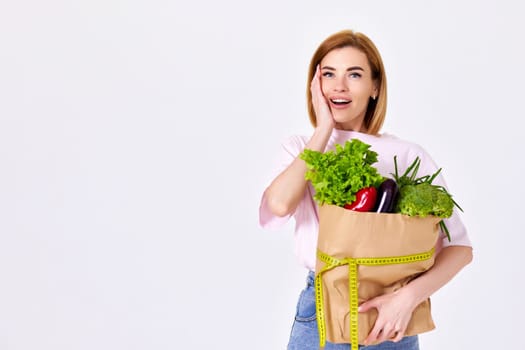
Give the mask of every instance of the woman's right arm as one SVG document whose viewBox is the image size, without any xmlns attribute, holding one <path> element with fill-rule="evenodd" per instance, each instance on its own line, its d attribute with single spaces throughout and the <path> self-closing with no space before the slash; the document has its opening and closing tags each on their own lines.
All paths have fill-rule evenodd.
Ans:
<svg viewBox="0 0 525 350">
<path fill-rule="evenodd" d="M 305 178 L 305 174 L 307 169 L 305 162 L 297 156 L 290 165 L 282 172 L 277 176 L 266 190 L 264 194 L 269 209 L 276 216 L 283 217 L 294 212 L 302 198 L 307 185 Z M 305 148 L 320 152 L 324 152 L 329 139 L 335 124 L 334 120 L 327 102 L 322 92 L 320 73 L 318 67 L 311 83 L 312 102 L 316 115 L 317 125 L 311 138 L 305 146 Z"/>
<path fill-rule="evenodd" d="M 282 217 L 293 213 L 303 196 L 307 183 L 305 179 L 305 175 L 307 168 L 306 163 L 297 156 L 290 165 L 274 179 L 264 193 L 268 207 L 273 214 L 277 216 Z M 331 129 L 324 129 L 316 128 L 312 137 L 305 147 L 305 148 L 322 152 L 324 151 L 331 133 Z"/>
</svg>

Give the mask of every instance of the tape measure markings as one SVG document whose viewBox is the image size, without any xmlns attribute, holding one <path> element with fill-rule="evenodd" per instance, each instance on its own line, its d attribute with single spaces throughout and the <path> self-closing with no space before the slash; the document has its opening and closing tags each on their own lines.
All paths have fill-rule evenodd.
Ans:
<svg viewBox="0 0 525 350">
<path fill-rule="evenodd" d="M 317 251 L 317 255 L 320 260 L 326 264 L 323 267 L 317 274 L 315 278 L 316 309 L 320 347 L 323 348 L 326 342 L 326 326 L 324 308 L 324 303 L 322 281 L 322 274 L 336 267 L 348 265 L 350 321 L 350 336 L 351 344 L 358 344 L 358 273 L 357 269 L 358 265 L 379 266 L 398 264 L 403 264 L 427 260 L 431 258 L 434 254 L 434 247 L 430 251 L 422 253 L 409 255 L 388 257 L 368 258 L 346 258 L 340 259 L 329 255 L 319 250 Z"/>
</svg>

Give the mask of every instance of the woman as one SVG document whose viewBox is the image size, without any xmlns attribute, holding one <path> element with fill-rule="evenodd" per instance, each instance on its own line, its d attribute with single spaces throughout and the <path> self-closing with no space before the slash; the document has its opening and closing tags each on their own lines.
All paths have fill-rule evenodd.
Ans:
<svg viewBox="0 0 525 350">
<path fill-rule="evenodd" d="M 354 138 L 371 145 L 371 149 L 378 153 L 380 159 L 374 165 L 383 176 L 389 176 L 394 168 L 393 159 L 396 155 L 399 169 L 406 169 L 418 155 L 421 160 L 420 174 L 434 174 L 438 168 L 426 151 L 418 145 L 385 133 L 379 133 L 385 118 L 387 98 L 386 78 L 381 56 L 372 41 L 362 33 L 345 30 L 330 36 L 322 42 L 311 59 L 308 77 L 307 98 L 308 110 L 313 132 L 310 136 L 292 136 L 283 143 L 280 161 L 275 169 L 275 176 L 264 192 L 260 206 L 260 225 L 265 228 L 276 228 L 293 216 L 295 220 L 295 234 L 296 254 L 300 263 L 308 270 L 307 286 L 301 293 L 291 334 L 288 349 L 317 349 L 319 345 L 315 308 L 313 281 L 316 258 L 316 246 L 318 230 L 318 207 L 313 198 L 314 188 L 305 180 L 306 164 L 298 156 L 305 148 L 323 152 Z M 377 309 L 378 315 L 376 322 L 360 349 L 392 349 L 415 350 L 419 349 L 417 336 L 405 336 L 405 330 L 415 307 L 442 287 L 472 260 L 472 248 L 467 232 L 456 211 L 445 221 L 451 236 L 450 242 L 442 233 L 436 248 L 436 258 L 433 267 L 394 293 L 381 295 L 359 305 L 359 312 L 365 312 L 373 308 Z M 337 344 L 327 343 L 325 349 L 351 349 L 350 344 Z M 433 181 L 437 185 L 447 186 L 441 175 Z"/>
</svg>

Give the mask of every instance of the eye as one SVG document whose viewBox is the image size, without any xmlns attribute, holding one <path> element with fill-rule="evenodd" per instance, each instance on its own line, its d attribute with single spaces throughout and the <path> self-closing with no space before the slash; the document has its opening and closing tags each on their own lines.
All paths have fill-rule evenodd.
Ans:
<svg viewBox="0 0 525 350">
<path fill-rule="evenodd" d="M 352 78 L 360 78 L 362 75 L 359 73 L 355 72 L 351 72 L 350 74 L 349 72 L 349 77 Z"/>
<path fill-rule="evenodd" d="M 322 73 L 323 78 L 324 77 L 329 77 L 327 78 L 332 77 L 335 75 L 333 73 L 329 71 L 326 71 Z"/>
</svg>

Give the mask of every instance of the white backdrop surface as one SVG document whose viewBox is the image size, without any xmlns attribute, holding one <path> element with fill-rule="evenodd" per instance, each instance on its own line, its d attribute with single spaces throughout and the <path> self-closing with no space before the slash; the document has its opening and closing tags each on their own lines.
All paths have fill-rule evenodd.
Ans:
<svg viewBox="0 0 525 350">
<path fill-rule="evenodd" d="M 292 251 L 292 223 L 274 233 L 258 228 L 258 201 L 268 179 L 268 169 L 284 136 L 311 133 L 305 106 L 306 69 L 313 51 L 326 36 L 344 28 L 362 31 L 373 39 L 384 57 L 389 82 L 389 104 L 385 131 L 422 144 L 442 167 L 451 191 L 465 210 L 463 217 L 475 247 L 475 260 L 450 283 L 433 296 L 433 313 L 438 329 L 420 337 L 422 350 L 455 349 L 521 348 L 524 305 L 522 294 L 522 249 L 524 242 L 520 211 L 523 207 L 523 89 L 525 52 L 522 39 L 525 27 L 518 1 L 261 1 L 72 1 L 1 0 L 0 5 L 0 350 L 229 349 L 285 349 L 299 292 L 303 288 L 305 273 L 298 265 Z"/>
</svg>

